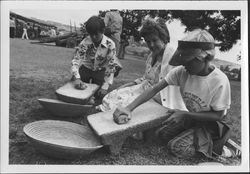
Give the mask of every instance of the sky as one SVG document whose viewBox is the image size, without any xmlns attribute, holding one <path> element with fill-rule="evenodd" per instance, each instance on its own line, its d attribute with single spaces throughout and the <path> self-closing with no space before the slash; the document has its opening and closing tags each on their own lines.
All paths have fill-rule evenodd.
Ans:
<svg viewBox="0 0 250 174">
<path fill-rule="evenodd" d="M 32 17 L 44 20 L 48 20 L 56 22 L 58 22 L 69 25 L 71 20 L 72 25 L 76 24 L 77 27 L 79 27 L 81 23 L 85 22 L 87 19 L 93 15 L 98 15 L 98 10 L 92 10 L 94 9 L 88 10 L 82 10 L 78 9 L 74 10 L 50 10 L 42 9 L 38 10 L 24 9 L 11 9 L 11 11 L 24 16 L 27 17 Z M 185 33 L 184 32 L 185 28 L 186 27 L 181 25 L 180 21 L 176 20 L 172 21 L 174 22 L 168 23 L 167 24 L 168 30 L 169 28 L 170 36 L 171 40 L 170 41 L 171 45 L 175 48 L 177 48 L 177 44 L 180 39 L 184 37 Z M 241 61 L 237 61 L 237 55 L 239 54 L 240 50 L 240 40 L 232 49 L 226 52 L 220 52 L 217 47 L 216 50 L 216 58 L 228 61 L 239 64 L 241 63 Z"/>
</svg>

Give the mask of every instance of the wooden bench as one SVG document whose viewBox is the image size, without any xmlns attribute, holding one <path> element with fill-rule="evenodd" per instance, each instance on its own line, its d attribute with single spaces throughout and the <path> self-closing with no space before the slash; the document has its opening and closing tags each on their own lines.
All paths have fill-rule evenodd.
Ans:
<svg viewBox="0 0 250 174">
<path fill-rule="evenodd" d="M 113 111 L 102 112 L 87 116 L 87 119 L 90 125 L 96 134 L 101 137 L 101 142 L 102 140 L 103 145 L 108 145 L 112 154 L 118 154 L 126 138 L 132 135 L 137 132 L 146 130 L 161 125 L 162 121 L 163 121 L 171 115 L 167 113 L 168 109 L 159 104 L 152 100 L 151 100 L 136 108 L 132 113 L 132 117 L 130 121 L 126 124 L 118 124 L 113 121 Z"/>
</svg>

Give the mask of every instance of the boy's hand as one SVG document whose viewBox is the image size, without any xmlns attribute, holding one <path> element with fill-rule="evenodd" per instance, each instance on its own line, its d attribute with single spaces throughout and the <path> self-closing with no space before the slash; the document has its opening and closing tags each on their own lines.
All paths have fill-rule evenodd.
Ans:
<svg viewBox="0 0 250 174">
<path fill-rule="evenodd" d="M 108 92 L 109 91 L 101 88 L 102 89 L 98 90 L 97 94 L 99 98 L 103 98 Z"/>
<path fill-rule="evenodd" d="M 78 89 L 83 90 L 87 88 L 87 85 L 79 79 L 77 79 L 74 81 L 74 85 L 76 89 Z"/>
<path fill-rule="evenodd" d="M 114 77 L 117 77 L 118 76 L 120 71 L 121 71 L 122 67 L 118 66 L 116 66 L 115 69 L 116 70 L 114 74 Z"/>
<path fill-rule="evenodd" d="M 113 114 L 113 118 L 116 123 L 119 124 L 124 124 L 128 122 L 131 118 L 131 111 L 130 111 L 126 108 L 122 107 L 118 107 Z"/>
</svg>

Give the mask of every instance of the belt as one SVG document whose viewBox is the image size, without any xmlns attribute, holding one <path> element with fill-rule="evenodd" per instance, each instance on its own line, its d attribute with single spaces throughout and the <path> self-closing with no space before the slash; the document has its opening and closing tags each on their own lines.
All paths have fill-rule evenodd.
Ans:
<svg viewBox="0 0 250 174">
<path fill-rule="evenodd" d="M 87 67 L 85 65 L 81 65 L 84 67 L 92 71 L 102 71 L 107 69 L 105 67 L 101 67 L 94 69 Z"/>
</svg>

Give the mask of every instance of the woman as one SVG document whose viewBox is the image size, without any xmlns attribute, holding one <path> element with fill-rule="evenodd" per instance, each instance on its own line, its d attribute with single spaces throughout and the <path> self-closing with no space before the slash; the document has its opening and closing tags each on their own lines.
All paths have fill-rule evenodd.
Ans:
<svg viewBox="0 0 250 174">
<path fill-rule="evenodd" d="M 102 105 L 97 106 L 103 111 L 106 111 L 114 109 L 119 106 L 126 106 L 131 102 L 138 96 L 144 92 L 147 88 L 151 87 L 155 84 L 167 74 L 173 67 L 168 64 L 169 60 L 173 54 L 174 51 L 169 45 L 170 38 L 168 29 L 163 19 L 159 18 L 156 20 L 149 18 L 142 22 L 143 24 L 139 34 L 143 37 L 147 44 L 151 52 L 146 61 L 146 69 L 144 74 L 142 78 L 137 79 L 132 82 L 122 85 L 122 86 L 106 95 L 103 99 Z M 170 86 L 159 93 L 154 99 L 159 103 L 166 107 L 174 109 L 185 109 L 178 87 Z"/>
<path fill-rule="evenodd" d="M 209 62 L 215 57 L 215 42 L 213 36 L 205 30 L 197 29 L 188 34 L 183 40 L 179 41 L 177 49 L 170 61 L 170 65 L 182 65 L 171 70 L 166 77 L 153 87 L 147 90 L 127 106 L 118 108 L 114 112 L 114 119 L 116 123 L 121 124 L 128 122 L 131 118 L 131 113 L 136 107 L 150 99 L 160 91 L 169 85 L 175 85 L 180 86 L 182 96 L 188 111 L 173 110 L 169 110 L 170 114 L 168 118 L 163 122 L 163 126 L 158 131 L 158 135 L 167 145 L 170 151 L 177 156 L 182 157 L 191 157 L 198 154 L 203 154 L 208 157 L 212 157 L 212 153 L 220 155 L 222 154 L 223 146 L 229 137 L 230 133 L 230 129 L 226 123 L 226 111 L 230 108 L 231 98 L 230 84 L 226 75 Z"/>
</svg>

